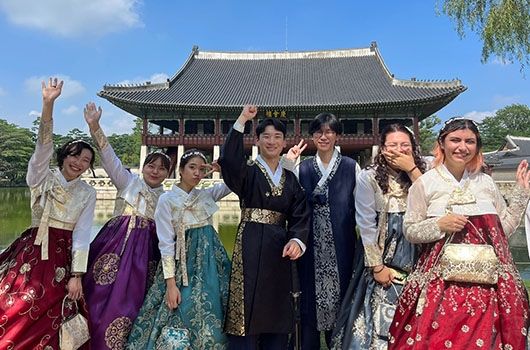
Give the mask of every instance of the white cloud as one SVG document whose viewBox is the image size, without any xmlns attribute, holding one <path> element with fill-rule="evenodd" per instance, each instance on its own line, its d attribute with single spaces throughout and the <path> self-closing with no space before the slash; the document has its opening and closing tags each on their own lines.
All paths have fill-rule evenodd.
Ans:
<svg viewBox="0 0 530 350">
<path fill-rule="evenodd" d="M 123 115 L 116 119 L 112 120 L 107 119 L 107 123 L 102 123 L 102 128 L 107 135 L 118 134 L 130 134 L 135 124 L 134 122 L 136 117 L 129 114 Z"/>
<path fill-rule="evenodd" d="M 473 120 L 476 122 L 480 123 L 485 117 L 492 116 L 496 113 L 496 110 L 492 110 L 494 111 L 473 111 L 466 113 L 465 113 L 463 117 L 466 118 Z"/>
<path fill-rule="evenodd" d="M 71 79 L 69 76 L 57 74 L 55 75 L 51 75 L 52 77 L 56 77 L 60 80 L 64 80 L 64 83 L 61 95 L 62 98 L 66 98 L 81 94 L 85 92 L 85 88 L 81 82 Z M 42 87 L 41 82 L 43 81 L 47 83 L 50 76 L 42 76 L 38 77 L 31 77 L 26 79 L 25 84 L 27 90 L 31 93 L 41 94 Z"/>
<path fill-rule="evenodd" d="M 125 85 L 132 84 L 144 84 L 148 81 L 149 81 L 154 84 L 157 83 L 161 83 L 166 82 L 169 77 L 167 74 L 163 73 L 153 73 L 150 78 L 138 77 L 131 79 L 124 80 L 118 83 L 119 84 Z"/>
<path fill-rule="evenodd" d="M 0 97 L 2 96 L 6 96 L 7 94 L 7 90 L 3 89 L 5 88 L 0 87 Z"/>
<path fill-rule="evenodd" d="M 73 105 L 70 106 L 61 110 L 61 113 L 67 115 L 71 115 L 76 114 L 79 110 L 79 108 L 77 106 Z"/>
<path fill-rule="evenodd" d="M 143 26 L 138 11 L 141 0 L 38 0 L 0 0 L 0 11 L 5 13 L 9 21 L 16 25 L 42 30 L 57 35 L 67 37 L 90 36 L 102 36 L 109 33 L 121 31 L 129 28 Z"/>
<path fill-rule="evenodd" d="M 41 112 L 35 110 L 31 110 L 28 114 L 28 116 L 29 116 L 31 120 L 35 120 L 41 116 Z"/>
<path fill-rule="evenodd" d="M 100 121 L 101 126 L 104 131 L 106 135 L 119 134 L 130 134 L 135 124 L 136 117 L 120 109 L 113 105 L 104 103 L 103 108 L 103 112 L 102 117 Z"/>
</svg>

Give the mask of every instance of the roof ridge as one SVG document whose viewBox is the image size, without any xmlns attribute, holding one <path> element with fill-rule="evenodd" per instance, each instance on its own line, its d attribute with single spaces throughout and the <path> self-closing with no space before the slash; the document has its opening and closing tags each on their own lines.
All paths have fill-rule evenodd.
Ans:
<svg viewBox="0 0 530 350">
<path fill-rule="evenodd" d="M 327 50 L 305 51 L 252 52 L 225 52 L 203 51 L 195 51 L 195 59 L 242 60 L 251 60 L 274 59 L 303 59 L 326 58 L 356 57 L 371 56 L 376 55 L 370 47 L 367 48 L 357 48 L 347 49 Z"/>
<path fill-rule="evenodd" d="M 156 90 L 160 89 L 169 88 L 169 78 L 168 81 L 160 83 L 151 83 L 149 80 L 144 83 L 140 83 L 118 84 L 106 84 L 102 87 L 106 91 L 121 91 L 125 90 L 134 91 L 141 91 Z"/>
<path fill-rule="evenodd" d="M 463 86 L 461 80 L 457 79 L 449 80 L 434 79 L 422 80 L 416 80 L 416 77 L 409 80 L 396 78 L 392 77 L 392 85 L 397 86 L 411 87 L 426 88 L 437 88 L 458 87 Z"/>
<path fill-rule="evenodd" d="M 521 136 L 507 135 L 505 136 L 508 137 L 509 137 L 513 139 L 517 139 L 530 140 L 530 137 Z"/>
</svg>

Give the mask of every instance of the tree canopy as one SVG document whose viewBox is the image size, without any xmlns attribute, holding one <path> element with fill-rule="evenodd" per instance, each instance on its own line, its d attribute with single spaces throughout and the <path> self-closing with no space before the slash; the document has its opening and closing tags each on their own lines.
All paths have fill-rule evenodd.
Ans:
<svg viewBox="0 0 530 350">
<path fill-rule="evenodd" d="M 530 108 L 523 104 L 512 104 L 497 111 L 495 115 L 484 118 L 479 128 L 483 142 L 484 151 L 492 151 L 498 149 L 504 141 L 506 135 L 530 137 Z"/>
<path fill-rule="evenodd" d="M 419 127 L 420 135 L 420 141 L 421 153 L 424 155 L 430 155 L 434 147 L 437 137 L 437 133 L 434 129 L 441 123 L 441 119 L 435 115 L 431 115 L 420 122 L 420 129 Z"/>
<path fill-rule="evenodd" d="M 10 124 L 5 120 L 0 119 L 0 149 L 2 150 L 0 153 L 0 185 L 5 186 L 17 185 L 25 182 L 25 177 L 29 160 L 34 150 L 34 144 L 31 131 L 28 129 L 19 127 L 14 124 Z"/>
<path fill-rule="evenodd" d="M 506 62 L 520 62 L 522 70 L 530 61 L 530 0 L 439 0 L 436 7 L 454 21 L 456 25 L 456 31 L 461 38 L 465 36 L 466 29 L 469 29 L 479 35 L 483 43 L 482 54 L 482 63 L 486 62 L 492 55 Z"/>
<path fill-rule="evenodd" d="M 27 166 L 35 147 L 40 120 L 38 119 L 33 123 L 33 127 L 29 130 L 7 122 L 6 120 L 0 119 L 0 156 L 0 186 L 9 186 L 24 185 Z M 135 167 L 139 166 L 139 157 L 141 142 L 141 119 L 136 121 L 135 126 L 130 134 L 114 134 L 108 137 L 109 141 L 118 156 L 126 166 Z M 81 139 L 93 145 L 92 138 L 79 128 L 74 128 L 65 135 L 53 134 L 53 140 L 55 148 L 57 148 L 69 141 L 76 139 Z M 96 167 L 100 164 L 98 155 L 96 155 Z M 52 166 L 56 160 L 52 157 Z"/>
</svg>

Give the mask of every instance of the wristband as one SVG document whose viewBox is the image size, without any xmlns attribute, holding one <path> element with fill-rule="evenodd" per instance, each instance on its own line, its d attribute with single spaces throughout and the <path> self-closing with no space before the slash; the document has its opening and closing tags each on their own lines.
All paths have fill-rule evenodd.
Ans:
<svg viewBox="0 0 530 350">
<path fill-rule="evenodd" d="M 411 173 L 412 172 L 416 169 L 417 169 L 417 166 L 414 166 L 413 168 L 408 171 L 407 172 L 407 173 Z"/>
<path fill-rule="evenodd" d="M 374 268 L 373 271 L 374 272 L 372 273 L 377 274 L 383 271 L 385 267 L 385 265 L 381 265 L 383 266 L 377 271 L 376 272 Z"/>
</svg>

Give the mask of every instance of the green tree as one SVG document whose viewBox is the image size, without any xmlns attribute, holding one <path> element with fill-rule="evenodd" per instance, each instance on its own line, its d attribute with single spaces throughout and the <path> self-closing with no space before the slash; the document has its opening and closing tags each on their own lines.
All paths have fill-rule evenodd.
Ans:
<svg viewBox="0 0 530 350">
<path fill-rule="evenodd" d="M 482 54 L 482 63 L 486 62 L 493 54 L 504 61 L 510 62 L 519 61 L 522 69 L 530 62 L 530 0 L 439 0 L 436 9 L 440 10 L 455 22 L 458 35 L 462 38 L 468 28 L 480 36 L 483 43 Z"/>
<path fill-rule="evenodd" d="M 430 155 L 436 142 L 437 134 L 438 133 L 433 130 L 441 123 L 441 119 L 435 115 L 431 115 L 420 122 L 419 128 L 420 134 L 420 144 L 421 150 L 423 155 Z"/>
<path fill-rule="evenodd" d="M 8 123 L 6 120 L 0 119 L 0 149 L 2 150 L 0 153 L 0 185 L 5 186 L 20 185 L 25 183 L 25 177 L 29 160 L 34 150 L 34 142 L 32 138 L 32 132 L 28 129 L 19 127 L 13 124 Z"/>
<path fill-rule="evenodd" d="M 498 149 L 504 141 L 506 135 L 530 137 L 530 109 L 527 105 L 521 104 L 513 104 L 499 110 L 492 116 L 484 118 L 479 127 L 485 151 L 492 151 Z"/>
<path fill-rule="evenodd" d="M 108 137 L 110 143 L 115 151 L 116 155 L 120 158 L 124 165 L 131 167 L 139 167 L 142 128 L 143 123 L 142 119 L 139 118 L 135 120 L 135 125 L 132 130 L 132 134 L 114 134 Z"/>
<path fill-rule="evenodd" d="M 73 128 L 75 129 L 70 130 L 64 138 L 68 140 L 68 141 L 73 140 L 81 140 L 85 141 L 89 143 L 91 142 L 91 137 L 81 130 L 77 128 Z"/>
</svg>

